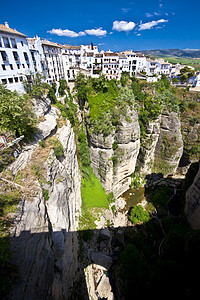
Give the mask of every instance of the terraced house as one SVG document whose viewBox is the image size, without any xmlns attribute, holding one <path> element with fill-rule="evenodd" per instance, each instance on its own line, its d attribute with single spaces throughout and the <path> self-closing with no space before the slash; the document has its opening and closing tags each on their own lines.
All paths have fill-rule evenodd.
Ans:
<svg viewBox="0 0 200 300">
<path fill-rule="evenodd" d="M 30 53 L 26 37 L 26 35 L 15 30 L 10 28 L 7 22 L 4 24 L 6 25 L 0 24 L 0 84 L 6 84 L 7 88 L 11 90 L 23 91 L 23 86 L 22 81 L 30 78 L 31 74 L 35 72 L 34 67 L 33 61 Z"/>
</svg>

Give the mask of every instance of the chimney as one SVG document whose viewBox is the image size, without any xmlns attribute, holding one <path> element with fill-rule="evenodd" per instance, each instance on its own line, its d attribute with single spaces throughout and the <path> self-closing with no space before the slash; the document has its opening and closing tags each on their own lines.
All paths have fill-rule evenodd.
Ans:
<svg viewBox="0 0 200 300">
<path fill-rule="evenodd" d="M 8 29 L 9 27 L 9 26 L 8 22 L 5 22 L 5 25 Z"/>
</svg>

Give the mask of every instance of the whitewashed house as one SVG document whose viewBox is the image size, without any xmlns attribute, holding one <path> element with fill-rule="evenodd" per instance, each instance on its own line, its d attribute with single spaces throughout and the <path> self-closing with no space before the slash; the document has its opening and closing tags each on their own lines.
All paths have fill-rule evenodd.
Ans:
<svg viewBox="0 0 200 300">
<path fill-rule="evenodd" d="M 104 52 L 103 55 L 102 73 L 103 73 L 107 79 L 115 79 L 119 80 L 121 77 L 121 72 L 119 64 L 119 55 L 118 53 L 108 52 Z"/>
<path fill-rule="evenodd" d="M 172 74 L 171 73 L 172 64 L 168 62 L 166 62 L 162 59 L 158 59 L 160 60 L 157 60 L 158 69 L 158 73 L 162 75 L 163 74 L 168 77 Z"/>
<path fill-rule="evenodd" d="M 26 38 L 26 35 L 15 30 L 9 27 L 8 23 L 5 23 L 5 25 L 0 24 L 0 83 L 5 84 L 7 88 L 12 91 L 16 90 L 20 92 L 24 92 L 23 84 L 23 80 L 30 78 L 30 74 L 34 74 L 35 72 L 34 66 Z"/>
<path fill-rule="evenodd" d="M 57 43 L 51 42 L 47 40 L 41 40 L 41 43 L 45 59 L 45 61 L 47 69 L 47 82 L 50 83 L 55 82 L 60 80 L 58 79 L 64 79 L 64 72 L 62 54 L 62 48 L 63 46 Z"/>
<path fill-rule="evenodd" d="M 126 66 L 126 72 L 128 70 L 129 74 L 131 77 L 135 75 L 139 72 L 144 71 L 146 71 L 146 58 L 143 54 L 139 53 L 136 53 L 131 50 L 127 50 L 120 53 L 126 56 L 126 64 L 128 64 L 128 68 Z"/>
<path fill-rule="evenodd" d="M 34 67 L 34 71 L 37 73 L 40 73 L 44 75 L 46 80 L 47 76 L 48 78 L 47 68 L 45 60 L 45 56 L 43 50 L 41 41 L 40 37 L 37 36 L 33 38 L 27 38 L 27 40 L 33 63 Z"/>
<path fill-rule="evenodd" d="M 146 59 L 146 72 L 148 76 L 151 76 L 159 74 L 159 72 L 158 63 L 155 61 L 151 59 Z"/>
</svg>

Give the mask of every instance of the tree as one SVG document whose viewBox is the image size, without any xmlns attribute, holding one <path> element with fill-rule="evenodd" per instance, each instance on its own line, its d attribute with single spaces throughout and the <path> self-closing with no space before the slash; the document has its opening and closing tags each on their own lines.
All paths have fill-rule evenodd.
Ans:
<svg viewBox="0 0 200 300">
<path fill-rule="evenodd" d="M 3 85 L 0 85 L 0 122 L 1 128 L 7 131 L 11 131 L 18 136 L 23 134 L 27 138 L 31 138 L 32 134 L 36 132 L 36 118 L 33 111 L 33 107 L 31 102 L 27 95 L 22 95 L 17 93 L 16 91 L 12 92 L 4 87 Z"/>
<path fill-rule="evenodd" d="M 78 99 L 78 103 L 79 103 L 81 109 L 83 109 L 86 101 L 87 101 L 87 89 L 86 84 L 87 86 L 87 80 L 85 78 L 84 74 L 83 74 L 80 72 L 79 72 L 76 77 L 75 82 L 75 86 L 77 93 L 76 95 Z"/>
<path fill-rule="evenodd" d="M 46 79 L 44 75 L 40 73 L 37 73 L 33 76 L 32 74 L 32 80 L 26 80 L 24 83 L 24 88 L 27 93 L 32 97 L 38 99 L 40 99 L 48 88 L 49 88 L 49 85 L 43 81 Z"/>
<path fill-rule="evenodd" d="M 67 84 L 66 80 L 63 79 L 59 79 L 60 86 L 59 87 L 58 91 L 61 96 L 64 96 L 65 95 L 65 91 L 67 88 Z"/>
</svg>

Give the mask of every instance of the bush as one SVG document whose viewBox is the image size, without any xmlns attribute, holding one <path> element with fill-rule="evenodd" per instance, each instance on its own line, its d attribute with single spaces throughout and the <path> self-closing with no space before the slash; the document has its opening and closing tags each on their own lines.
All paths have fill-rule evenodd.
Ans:
<svg viewBox="0 0 200 300">
<path fill-rule="evenodd" d="M 129 217 L 129 219 L 134 223 L 132 224 L 137 224 L 138 222 L 143 223 L 145 223 L 149 221 L 150 220 L 150 216 L 148 212 L 144 210 L 142 206 L 141 205 L 137 205 L 135 206 L 131 209 L 131 213 Z"/>
<path fill-rule="evenodd" d="M 54 153 L 57 159 L 59 159 L 63 156 L 64 152 L 64 149 L 60 141 L 58 140 L 56 140 L 54 148 Z"/>
<path fill-rule="evenodd" d="M 118 144 L 117 141 L 114 141 L 113 145 L 112 143 L 112 148 L 114 151 L 118 148 Z"/>
</svg>

